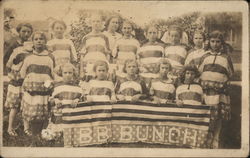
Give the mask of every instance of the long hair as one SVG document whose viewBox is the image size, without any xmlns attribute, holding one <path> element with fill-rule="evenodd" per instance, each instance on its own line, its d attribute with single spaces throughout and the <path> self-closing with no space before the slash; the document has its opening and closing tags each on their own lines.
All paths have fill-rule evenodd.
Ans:
<svg viewBox="0 0 250 158">
<path fill-rule="evenodd" d="M 200 75 L 198 70 L 196 66 L 194 65 L 188 65 L 186 66 L 182 69 L 182 70 L 180 74 L 180 79 L 181 83 L 184 83 L 186 71 L 191 71 L 195 73 L 195 78 L 198 78 L 199 76 Z"/>
<path fill-rule="evenodd" d="M 205 46 L 204 50 L 206 51 L 211 50 L 210 40 L 213 38 L 217 38 L 220 39 L 221 43 L 221 48 L 220 52 L 222 53 L 226 53 L 226 46 L 222 32 L 221 32 L 217 30 L 216 30 L 212 32 L 208 35 L 207 41 L 208 40 L 209 40 L 208 44 Z"/>
</svg>

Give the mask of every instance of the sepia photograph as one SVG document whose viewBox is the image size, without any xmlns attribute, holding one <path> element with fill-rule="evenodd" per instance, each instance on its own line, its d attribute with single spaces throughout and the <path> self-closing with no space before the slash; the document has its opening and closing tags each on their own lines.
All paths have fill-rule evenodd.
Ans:
<svg viewBox="0 0 250 158">
<path fill-rule="evenodd" d="M 0 4 L 1 10 L 1 38 L 0 42 L 1 74 L 0 86 L 1 91 L 0 132 L 0 154 L 4 157 L 175 157 L 185 156 L 192 157 L 247 157 L 249 152 L 249 17 L 248 3 L 243 1 L 143 1 L 139 0 L 129 1 L 39 0 L 34 1 L 30 0 L 1 0 Z"/>
</svg>

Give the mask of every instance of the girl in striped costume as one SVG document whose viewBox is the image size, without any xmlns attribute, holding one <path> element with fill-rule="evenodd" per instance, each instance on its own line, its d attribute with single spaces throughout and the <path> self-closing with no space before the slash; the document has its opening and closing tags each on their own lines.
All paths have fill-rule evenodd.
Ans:
<svg viewBox="0 0 250 158">
<path fill-rule="evenodd" d="M 222 121 L 221 117 L 222 118 L 227 120 L 230 119 L 230 100 L 228 92 L 228 85 L 229 81 L 232 76 L 234 71 L 232 62 L 230 57 L 227 53 L 224 46 L 223 47 L 224 42 L 222 33 L 219 31 L 213 31 L 209 36 L 209 43 L 207 48 L 205 48 L 207 54 L 203 56 L 201 60 L 201 65 L 199 66 L 199 70 L 201 73 L 201 84 L 203 88 L 205 95 L 205 103 L 209 105 L 215 106 L 217 108 L 218 116 L 215 115 L 216 120 L 216 125 L 214 131 L 214 139 L 212 144 L 213 148 L 218 148 L 219 144 L 219 137 L 221 126 Z"/>
<path fill-rule="evenodd" d="M 168 75 L 171 70 L 171 66 L 170 62 L 166 59 L 161 59 L 159 65 L 159 73 L 157 78 L 152 80 L 149 87 L 150 87 L 150 94 L 153 98 L 154 102 L 163 104 L 169 101 L 173 101 L 174 100 L 175 92 L 175 87 L 172 80 L 168 78 Z"/>
<path fill-rule="evenodd" d="M 197 78 L 199 73 L 197 68 L 193 65 L 189 66 L 185 66 L 183 70 L 180 77 L 182 84 L 183 85 L 178 86 L 176 90 L 176 102 L 178 106 L 180 106 L 184 104 L 195 105 L 202 105 L 203 101 L 203 92 L 202 87 L 198 84 L 194 82 L 195 78 Z"/>
<path fill-rule="evenodd" d="M 24 78 L 23 85 L 22 84 L 23 94 L 21 104 L 22 113 L 24 124 L 24 133 L 30 136 L 33 134 L 30 130 L 30 121 L 41 121 L 39 125 L 42 125 L 43 120 L 47 119 L 48 111 L 48 99 L 51 92 L 51 87 L 45 85 L 45 81 L 51 81 L 53 78 L 54 59 L 53 58 L 46 49 L 46 37 L 44 33 L 40 32 L 35 32 L 32 37 L 34 47 L 33 49 L 33 53 L 28 56 L 24 59 L 22 67 L 20 71 L 21 77 Z"/>
<path fill-rule="evenodd" d="M 102 23 L 103 21 L 101 15 L 93 14 L 91 18 L 91 26 L 92 30 L 90 33 L 83 37 L 82 42 L 82 46 L 80 63 L 80 77 L 83 79 L 85 72 L 87 76 L 91 76 L 93 77 L 95 75 L 93 71 L 93 64 L 98 60 L 102 60 L 108 62 L 109 62 L 110 56 L 110 51 L 108 38 L 101 32 L 102 28 Z"/>
<path fill-rule="evenodd" d="M 53 22 L 51 26 L 53 33 L 53 35 L 54 39 L 50 40 L 47 44 L 49 48 L 52 52 L 53 57 L 54 55 L 55 61 L 55 65 L 61 65 L 67 63 L 75 63 L 77 60 L 77 54 L 73 43 L 70 39 L 66 39 L 64 38 L 64 34 L 67 28 L 67 27 L 64 21 L 61 21 L 57 20 Z"/>
<path fill-rule="evenodd" d="M 122 29 L 123 37 L 118 40 L 117 41 L 114 47 L 112 54 L 115 61 L 118 67 L 118 70 L 117 75 L 123 77 L 126 75 L 122 72 L 124 66 L 125 60 L 130 59 L 136 60 L 137 56 L 137 52 L 139 51 L 140 43 L 134 38 L 133 37 L 131 33 L 132 33 L 133 29 L 132 23 L 128 21 L 124 21 L 122 25 Z"/>
<path fill-rule="evenodd" d="M 66 104 L 72 105 L 70 107 L 70 108 L 74 108 L 82 97 L 82 90 L 80 86 L 79 87 L 76 81 L 77 77 L 77 73 L 76 69 L 72 64 L 68 63 L 65 63 L 67 64 L 56 66 L 55 70 L 58 76 L 62 77 L 63 81 L 55 82 L 54 87 L 54 89 L 51 97 L 50 100 L 51 105 L 55 105 L 52 108 L 53 114 L 52 121 L 55 125 L 56 123 L 57 131 L 61 131 L 62 129 L 61 125 L 62 121 L 62 106 Z"/>
<path fill-rule="evenodd" d="M 10 109 L 9 118 L 9 124 L 8 129 L 7 131 L 10 136 L 17 136 L 17 134 L 13 128 L 13 126 L 14 120 L 18 111 L 20 107 L 21 101 L 21 87 L 23 80 L 21 77 L 19 72 L 22 65 L 24 59 L 31 50 L 31 46 L 30 42 L 24 42 L 27 41 L 30 37 L 32 33 L 33 29 L 33 28 L 30 24 L 26 23 L 22 23 L 18 25 L 17 30 L 18 30 L 20 39 L 22 39 L 23 43 L 21 43 L 25 46 L 21 46 L 14 49 L 6 65 L 6 68 L 8 72 L 8 76 L 10 80 L 9 82 L 5 104 L 5 108 Z"/>
<path fill-rule="evenodd" d="M 172 43 L 167 43 L 167 45 L 165 48 L 165 57 L 168 58 L 171 63 L 173 70 L 174 74 L 177 76 L 179 72 L 180 72 L 183 67 L 187 55 L 187 51 L 188 49 L 186 45 L 180 43 L 182 33 L 181 29 L 175 26 L 171 26 L 169 29 L 170 42 Z"/>
<path fill-rule="evenodd" d="M 89 81 L 87 89 L 87 101 L 90 102 L 109 102 L 114 103 L 116 102 L 116 98 L 114 89 L 114 85 L 113 82 L 108 80 L 108 68 L 109 70 L 108 63 L 105 61 L 98 60 L 100 61 L 96 61 L 94 65 L 93 70 L 95 72 L 96 76 L 96 78 L 92 80 Z"/>
<path fill-rule="evenodd" d="M 185 65 L 192 65 L 190 64 L 195 65 L 198 69 L 198 65 L 199 67 L 201 57 L 206 53 L 204 49 L 204 45 L 203 47 L 205 40 L 205 34 L 203 32 L 197 31 L 194 33 L 193 40 L 194 45 L 193 49 L 190 50 L 188 55 L 185 61 Z"/>
<path fill-rule="evenodd" d="M 116 41 L 122 37 L 122 35 L 116 31 L 118 30 L 120 26 L 121 20 L 119 16 L 111 16 L 107 21 L 106 23 L 107 31 L 104 31 L 103 34 L 108 37 L 109 42 L 109 46 L 110 50 L 113 50 L 115 45 Z"/>
<path fill-rule="evenodd" d="M 148 84 L 152 78 L 156 78 L 159 71 L 159 61 L 163 58 L 164 54 L 164 44 L 162 43 L 157 42 L 158 32 L 158 30 L 156 26 L 149 26 L 149 27 L 146 32 L 146 36 L 148 40 L 148 42 L 144 44 L 143 45 L 140 49 L 139 54 L 138 52 L 138 57 L 140 65 L 140 74 L 145 80 L 147 85 Z"/>
<path fill-rule="evenodd" d="M 139 73 L 139 69 L 138 65 L 136 61 L 131 59 L 127 59 L 125 62 L 124 69 L 124 73 L 126 73 L 126 77 L 118 79 L 116 85 L 116 91 L 117 97 L 119 100 L 132 101 L 134 102 L 140 100 L 140 99 L 144 99 L 146 98 L 148 94 L 145 82 L 141 79 L 138 73 Z"/>
</svg>

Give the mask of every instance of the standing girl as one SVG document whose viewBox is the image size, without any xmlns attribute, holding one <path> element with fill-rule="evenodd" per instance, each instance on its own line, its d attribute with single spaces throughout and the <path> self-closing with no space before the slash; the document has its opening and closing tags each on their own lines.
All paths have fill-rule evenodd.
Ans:
<svg viewBox="0 0 250 158">
<path fill-rule="evenodd" d="M 222 118 L 227 120 L 230 119 L 230 100 L 228 92 L 228 84 L 232 76 L 234 71 L 232 62 L 230 57 L 227 53 L 224 46 L 224 41 L 222 33 L 219 31 L 213 31 L 209 36 L 209 43 L 207 48 L 205 48 L 207 54 L 203 56 L 201 60 L 201 65 L 199 66 L 199 70 L 201 73 L 201 84 L 203 88 L 205 95 L 205 103 L 213 106 L 217 109 L 218 113 L 218 117 L 215 116 L 216 120 L 214 132 L 213 142 L 212 144 L 213 148 L 218 148 L 219 144 L 219 138 L 221 127 L 222 122 Z"/>
<path fill-rule="evenodd" d="M 158 37 L 158 30 L 156 26 L 149 26 L 146 32 L 146 36 L 148 40 L 148 42 L 142 45 L 142 46 L 139 51 L 138 56 L 139 61 L 141 70 L 139 71 L 141 71 L 140 75 L 145 79 L 147 85 L 150 81 L 153 77 L 154 78 L 158 77 L 157 73 L 159 72 L 159 61 L 163 58 L 164 54 L 164 44 L 157 41 Z"/>
<path fill-rule="evenodd" d="M 123 35 L 116 43 L 113 50 L 113 54 L 112 54 L 118 67 L 118 71 L 117 75 L 124 77 L 125 74 L 122 72 L 125 61 L 125 60 L 129 59 L 136 60 L 138 51 L 140 46 L 139 41 L 134 38 L 133 37 L 131 33 L 132 33 L 133 29 L 132 23 L 128 21 L 124 21 L 122 25 L 122 31 Z"/>
<path fill-rule="evenodd" d="M 33 53 L 28 56 L 24 59 L 23 65 L 20 71 L 20 75 L 24 79 L 22 87 L 23 88 L 22 105 L 21 110 L 22 108 L 22 114 L 24 121 L 24 131 L 29 137 L 33 134 L 30 130 L 30 121 L 40 121 L 41 125 L 47 118 L 48 112 L 48 99 L 51 92 L 50 86 L 47 87 L 45 84 L 46 81 L 51 81 L 53 78 L 54 59 L 53 58 L 46 49 L 46 37 L 44 33 L 40 32 L 35 32 L 32 37 L 33 44 L 34 46 Z"/>
<path fill-rule="evenodd" d="M 103 21 L 101 15 L 95 14 L 94 13 L 91 17 L 91 26 L 92 30 L 90 33 L 83 37 L 82 42 L 82 46 L 80 63 L 80 77 L 83 78 L 85 73 L 85 71 L 87 76 L 91 76 L 93 77 L 95 75 L 93 71 L 93 65 L 97 60 L 101 60 L 109 62 L 110 56 L 109 42 L 107 37 L 102 33 Z"/>
<path fill-rule="evenodd" d="M 70 39 L 66 39 L 64 38 L 64 34 L 67 28 L 67 27 L 64 21 L 57 20 L 53 22 L 51 26 L 52 27 L 53 35 L 54 38 L 47 43 L 47 44 L 49 48 L 52 52 L 53 57 L 54 55 L 55 61 L 55 65 L 61 65 L 67 63 L 75 63 L 77 60 L 77 56 L 75 48 L 73 43 Z"/>
<path fill-rule="evenodd" d="M 173 70 L 176 76 L 179 72 L 180 72 L 184 65 L 187 54 L 187 46 L 183 44 L 181 44 L 181 40 L 182 30 L 179 28 L 175 26 L 171 26 L 169 29 L 170 43 L 167 43 L 167 45 L 165 49 L 165 57 L 169 59 L 173 68 Z"/>
<path fill-rule="evenodd" d="M 116 92 L 118 100 L 133 101 L 133 102 L 137 101 L 141 99 L 145 99 L 148 95 L 148 93 L 145 82 L 140 78 L 139 73 L 139 69 L 138 65 L 136 61 L 131 59 L 127 59 L 125 62 L 124 69 L 124 73 L 126 73 L 126 74 L 125 78 L 120 78 L 117 80 L 116 87 Z"/>
<path fill-rule="evenodd" d="M 170 62 L 166 59 L 161 59 L 159 62 L 159 71 L 158 76 L 157 78 L 152 80 L 150 86 L 150 95 L 153 97 L 153 101 L 157 103 L 164 103 L 175 100 L 174 99 L 175 93 L 175 87 L 172 80 L 168 78 L 168 75 L 171 70 L 171 66 Z"/>
<path fill-rule="evenodd" d="M 107 31 L 104 31 L 103 34 L 108 37 L 109 42 L 109 46 L 110 50 L 113 50 L 114 48 L 114 46 L 117 40 L 121 38 L 122 36 L 121 34 L 116 31 L 119 29 L 119 28 L 121 21 L 120 17 L 116 16 L 111 16 L 107 21 L 106 23 Z"/>
<path fill-rule="evenodd" d="M 193 38 L 193 42 L 194 44 L 193 49 L 190 50 L 188 55 L 185 61 L 185 65 L 191 65 L 191 64 L 196 66 L 198 69 L 198 65 L 199 67 L 201 57 L 205 54 L 204 46 L 205 38 L 205 34 L 203 32 L 197 31 L 194 34 Z"/>
<path fill-rule="evenodd" d="M 5 105 L 6 108 L 10 109 L 9 118 L 9 124 L 8 129 L 7 131 L 10 136 L 17 136 L 17 134 L 13 128 L 14 119 L 15 119 L 18 110 L 19 110 L 21 102 L 21 87 L 23 80 L 21 77 L 19 72 L 22 65 L 24 59 L 27 55 L 29 53 L 31 44 L 28 42 L 24 42 L 29 39 L 32 33 L 33 29 L 31 25 L 29 24 L 20 24 L 17 29 L 19 33 L 20 38 L 21 38 L 23 43 L 20 46 L 14 49 L 6 65 L 6 68 L 8 72 L 8 76 L 10 80 L 9 82 L 7 95 Z M 25 46 L 21 46 L 23 44 Z"/>
</svg>

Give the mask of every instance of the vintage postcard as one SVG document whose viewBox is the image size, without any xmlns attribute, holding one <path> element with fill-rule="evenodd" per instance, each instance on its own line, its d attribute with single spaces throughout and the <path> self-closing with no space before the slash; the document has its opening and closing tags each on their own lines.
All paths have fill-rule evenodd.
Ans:
<svg viewBox="0 0 250 158">
<path fill-rule="evenodd" d="M 0 2 L 1 12 L 1 38 L 0 42 L 1 74 L 0 87 L 1 92 L 0 121 L 1 147 L 0 154 L 4 157 L 194 157 L 247 157 L 249 152 L 249 5 L 243 1 L 144 1 L 140 0 L 128 1 L 38 0 L 4 0 Z"/>
</svg>

